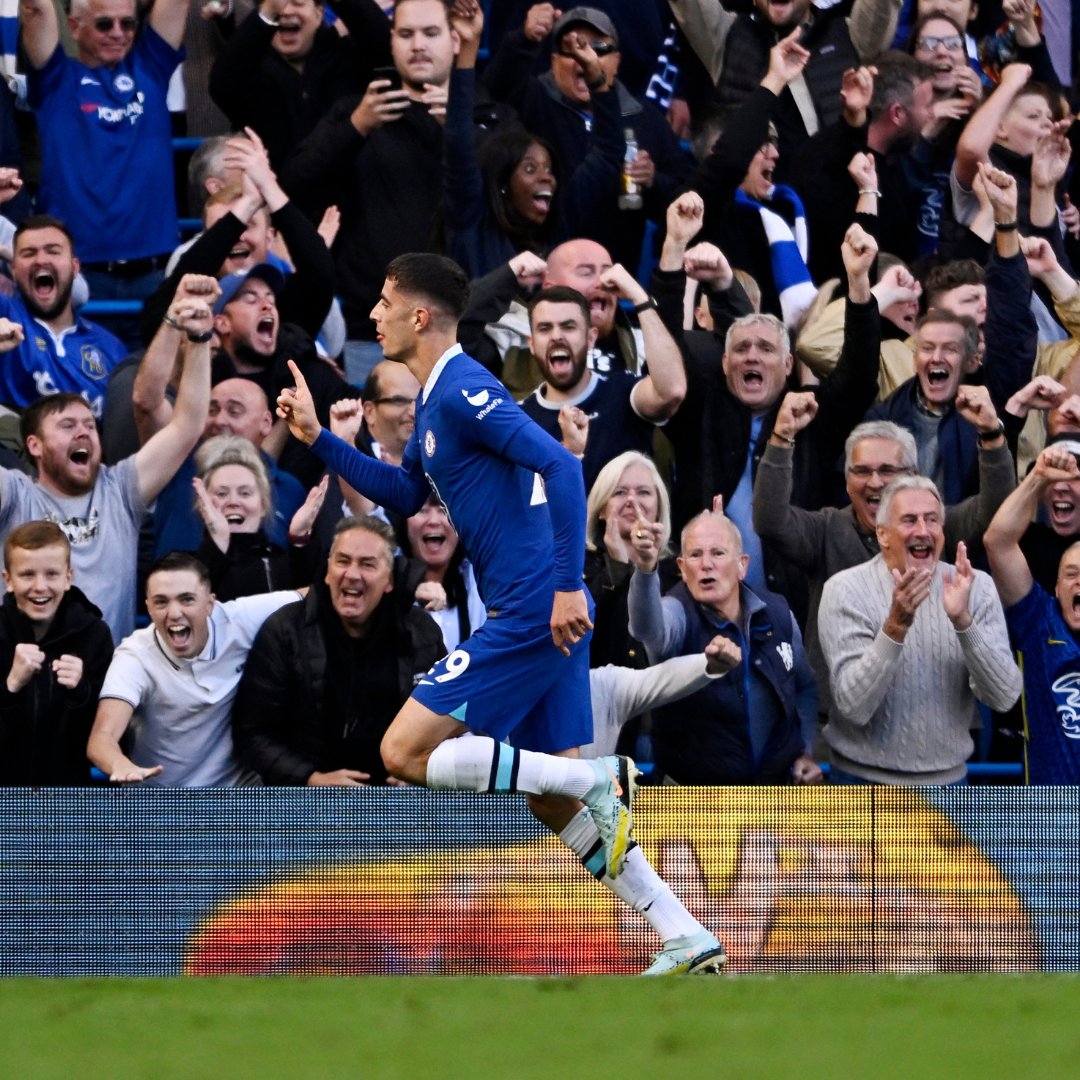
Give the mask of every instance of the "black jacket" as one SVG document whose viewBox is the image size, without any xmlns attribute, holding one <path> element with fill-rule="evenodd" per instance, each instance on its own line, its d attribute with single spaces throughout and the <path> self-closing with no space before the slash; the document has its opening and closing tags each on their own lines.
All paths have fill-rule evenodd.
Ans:
<svg viewBox="0 0 1080 1080">
<path fill-rule="evenodd" d="M 605 245 L 614 260 L 632 269 L 637 265 L 647 218 L 663 224 L 667 207 L 692 169 L 692 157 L 680 147 L 662 111 L 651 102 L 638 100 L 617 79 L 613 88 L 617 95 L 622 128 L 633 130 L 639 149 L 648 151 L 657 167 L 653 184 L 643 192 L 643 207 L 639 211 L 623 211 L 618 208 L 621 176 L 611 177 L 602 213 L 597 213 L 579 234 Z M 490 62 L 485 81 L 493 97 L 516 108 L 527 130 L 552 142 L 560 163 L 561 175 L 567 178 L 588 155 L 592 141 L 591 126 L 576 104 L 562 96 L 549 71 L 535 79 L 530 73 L 541 46 L 529 40 L 521 30 L 508 34 Z"/>
<path fill-rule="evenodd" d="M 98 698 L 113 652 L 112 636 L 99 611 L 74 585 L 65 595 L 45 636 L 36 643 L 46 655 L 41 670 L 16 694 L 6 688 L 17 644 L 35 642 L 31 621 L 16 607 L 14 596 L 7 592 L 0 607 L 0 758 L 3 762 L 2 784 L 22 786 L 85 785 L 90 779 L 86 748 L 97 707 Z M 83 659 L 83 678 L 73 690 L 59 685 L 51 663 L 66 653 Z"/>
<path fill-rule="evenodd" d="M 350 118 L 361 98 L 354 96 L 340 99 L 301 144 L 279 174 L 283 187 L 315 221 L 327 206 L 337 204 L 341 211 L 341 228 L 333 249 L 340 297 L 350 340 L 374 338 L 374 327 L 369 315 L 379 296 L 388 262 L 404 252 L 433 250 L 432 221 L 442 196 L 442 128 L 422 104 L 413 102 L 401 118 L 378 129 L 365 138 L 354 127 Z M 486 130 L 509 122 L 508 112 L 479 101 L 474 110 L 474 124 Z"/>
<path fill-rule="evenodd" d="M 271 47 L 276 28 L 263 20 L 258 11 L 252 11 L 226 43 L 210 71 L 209 93 L 237 131 L 249 125 L 261 136 L 274 167 L 278 169 L 298 142 L 311 130 L 339 97 L 363 92 L 375 66 L 391 64 L 389 20 L 373 0 L 334 0 L 332 6 L 350 33 L 344 37 L 329 25 L 319 25 L 301 71 L 297 71 Z"/>
<path fill-rule="evenodd" d="M 320 579 L 302 602 L 283 607 L 266 620 L 253 644 L 237 694 L 233 712 L 234 749 L 239 762 L 257 772 L 266 784 L 305 785 L 310 774 L 351 767 L 371 774 L 373 782 L 384 781 L 386 774 L 377 750 L 382 736 L 419 677 L 445 654 L 441 632 L 431 618 L 419 608 L 398 603 L 393 592 L 380 605 L 379 644 L 395 655 L 397 699 L 392 711 L 364 717 L 361 727 L 342 740 L 336 736 L 348 718 L 327 714 L 328 680 L 343 680 L 344 674 L 329 661 L 348 640 L 332 607 L 328 588 Z M 326 756 L 334 753 L 357 754 L 344 759 Z"/>
</svg>

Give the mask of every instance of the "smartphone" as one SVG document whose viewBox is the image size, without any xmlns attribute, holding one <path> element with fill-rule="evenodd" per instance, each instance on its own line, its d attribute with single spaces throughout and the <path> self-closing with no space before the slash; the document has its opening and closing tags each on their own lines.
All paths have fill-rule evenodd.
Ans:
<svg viewBox="0 0 1080 1080">
<path fill-rule="evenodd" d="M 402 82 L 401 77 L 396 67 L 390 66 L 386 67 L 377 67 L 373 70 L 372 81 L 381 80 L 387 80 L 392 84 L 388 87 L 384 88 L 383 92 L 402 89 Z"/>
</svg>

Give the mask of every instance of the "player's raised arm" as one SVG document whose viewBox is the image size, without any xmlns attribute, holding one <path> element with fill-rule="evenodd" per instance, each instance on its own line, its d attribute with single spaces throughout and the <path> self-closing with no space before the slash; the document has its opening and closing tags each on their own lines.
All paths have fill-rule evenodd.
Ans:
<svg viewBox="0 0 1080 1080">
<path fill-rule="evenodd" d="M 307 445 L 336 473 L 357 491 L 377 504 L 407 515 L 415 513 L 424 503 L 430 490 L 419 462 L 414 440 L 408 444 L 400 467 L 378 461 L 351 446 L 323 427 L 318 418 L 312 396 L 301 371 L 290 359 L 288 363 L 296 384 L 294 388 L 284 388 L 277 399 L 277 415 L 286 421 L 292 434 Z"/>
</svg>

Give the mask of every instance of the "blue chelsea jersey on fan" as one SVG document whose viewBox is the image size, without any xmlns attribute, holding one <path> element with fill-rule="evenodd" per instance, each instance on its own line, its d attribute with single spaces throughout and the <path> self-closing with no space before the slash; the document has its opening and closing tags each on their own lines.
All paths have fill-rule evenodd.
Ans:
<svg viewBox="0 0 1080 1080">
<path fill-rule="evenodd" d="M 442 358 L 417 403 L 414 437 L 403 464 L 416 452 L 434 490 L 446 508 L 477 573 L 479 591 L 488 607 L 502 614 L 534 610 L 549 618 L 555 579 L 555 539 L 544 478 L 522 461 L 538 467 L 544 458 L 568 458 L 577 474 L 581 504 L 585 493 L 578 463 L 527 417 L 500 382 L 472 358 L 458 351 Z M 580 564 L 572 583 L 562 582 L 561 588 L 581 588 Z"/>
</svg>

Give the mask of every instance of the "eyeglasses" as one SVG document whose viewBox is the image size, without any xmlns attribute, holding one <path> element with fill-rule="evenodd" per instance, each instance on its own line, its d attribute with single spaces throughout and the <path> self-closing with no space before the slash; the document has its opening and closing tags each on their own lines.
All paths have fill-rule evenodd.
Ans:
<svg viewBox="0 0 1080 1080">
<path fill-rule="evenodd" d="M 126 16 L 124 17 L 98 17 L 92 20 L 93 28 L 99 33 L 108 33 L 115 26 L 119 26 L 120 30 L 125 33 L 132 33 L 136 30 L 137 22 L 133 16 Z"/>
<path fill-rule="evenodd" d="M 904 467 L 885 465 L 880 466 L 854 465 L 848 469 L 849 474 L 861 479 L 866 479 L 876 474 L 883 480 L 888 481 L 898 476 L 910 474 L 911 470 Z"/>
<path fill-rule="evenodd" d="M 415 404 L 415 399 L 407 396 L 391 396 L 389 397 L 377 398 L 373 400 L 373 404 L 378 405 L 390 405 L 394 407 L 403 407 Z"/>
<path fill-rule="evenodd" d="M 598 57 L 606 56 L 618 51 L 616 45 L 610 42 L 595 41 L 587 43 Z M 561 51 L 563 55 L 568 55 L 566 48 L 562 46 Z"/>
<path fill-rule="evenodd" d="M 918 39 L 916 43 L 917 47 L 931 52 L 935 50 L 939 45 L 943 45 L 948 51 L 957 50 L 963 47 L 964 43 L 963 37 L 959 35 L 951 35 L 946 37 L 925 36 Z"/>
</svg>

